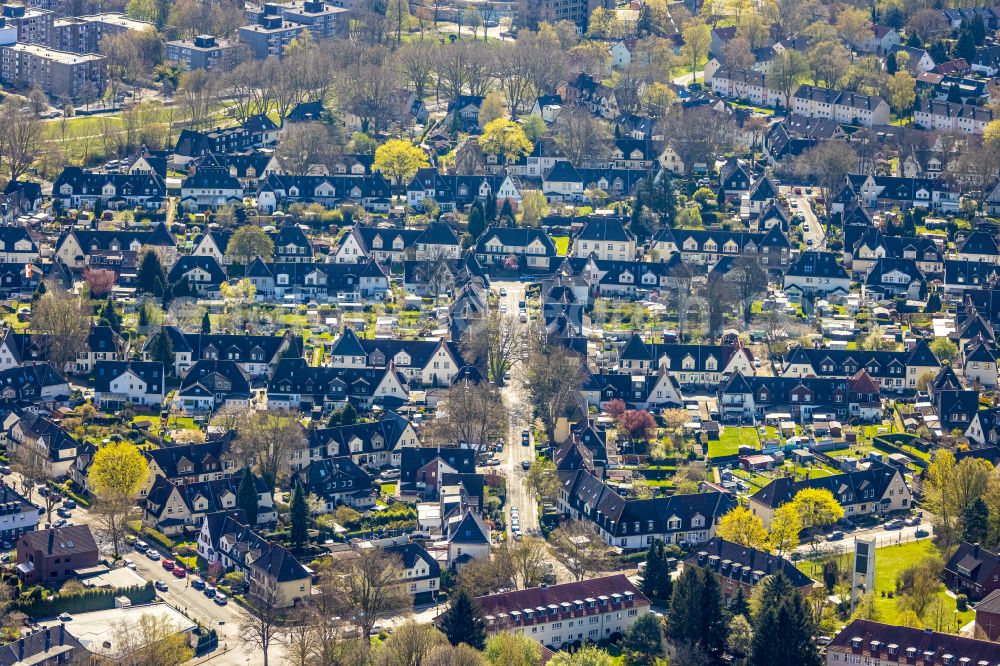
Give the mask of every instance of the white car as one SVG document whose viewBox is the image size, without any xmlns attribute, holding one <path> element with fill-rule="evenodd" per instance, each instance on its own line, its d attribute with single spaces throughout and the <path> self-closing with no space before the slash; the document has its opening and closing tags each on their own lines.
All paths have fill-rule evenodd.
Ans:
<svg viewBox="0 0 1000 666">
<path fill-rule="evenodd" d="M 125 567 L 134 570 L 136 569 L 136 565 L 134 561 L 132 559 L 128 558 L 124 558 L 123 562 L 124 562 Z"/>
<path fill-rule="evenodd" d="M 506 297 L 508 294 L 506 289 L 504 288 L 500 288 L 499 293 L 500 297 Z"/>
<path fill-rule="evenodd" d="M 508 310 L 508 306 L 505 304 L 500 304 L 499 308 L 499 312 L 502 314 L 506 314 Z"/>
</svg>

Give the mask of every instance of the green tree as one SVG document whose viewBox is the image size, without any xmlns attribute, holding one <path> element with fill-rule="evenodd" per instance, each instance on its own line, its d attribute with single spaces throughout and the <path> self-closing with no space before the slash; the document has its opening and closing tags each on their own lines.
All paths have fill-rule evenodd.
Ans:
<svg viewBox="0 0 1000 666">
<path fill-rule="evenodd" d="M 823 662 L 819 655 L 815 641 L 816 627 L 811 611 L 797 590 L 792 587 L 782 573 L 770 578 L 785 578 L 783 586 L 779 581 L 775 588 L 782 590 L 776 602 L 763 605 L 755 618 L 753 629 L 753 648 L 750 663 L 754 666 L 772 666 L 776 664 L 796 664 L 796 666 L 820 666 Z"/>
<path fill-rule="evenodd" d="M 167 278 L 159 256 L 156 251 L 149 249 L 143 253 L 137 275 L 137 285 L 139 290 L 149 293 L 155 296 L 162 296 L 163 292 L 163 285 L 167 283 Z"/>
<path fill-rule="evenodd" d="M 482 213 L 478 207 L 473 207 L 469 213 L 468 222 L 468 232 L 474 239 L 478 239 L 485 229 L 485 224 Z"/>
<path fill-rule="evenodd" d="M 309 511 L 305 496 L 305 492 L 301 483 L 296 483 L 290 508 L 290 540 L 297 552 L 301 552 L 307 542 L 308 536 Z"/>
<path fill-rule="evenodd" d="M 605 651 L 593 645 L 585 645 L 574 653 L 566 651 L 559 651 L 546 664 L 546 666 L 614 666 L 614 659 Z"/>
<path fill-rule="evenodd" d="M 738 506 L 721 517 L 717 530 L 717 536 L 739 545 L 762 550 L 767 550 L 769 546 L 769 535 L 760 518 L 752 514 L 746 507 Z"/>
<path fill-rule="evenodd" d="M 165 329 L 162 329 L 156 333 L 150 343 L 150 358 L 154 361 L 158 361 L 164 364 L 164 372 L 168 374 L 172 373 L 174 369 L 174 358 L 171 340 Z"/>
<path fill-rule="evenodd" d="M 721 594 L 717 580 L 711 572 L 701 567 L 686 567 L 674 586 L 670 606 L 667 616 L 667 633 L 674 644 L 695 647 L 714 658 L 720 656 L 725 640 L 725 632 L 723 615 L 721 605 Z"/>
<path fill-rule="evenodd" d="M 375 153 L 374 169 L 382 173 L 399 188 L 399 192 L 403 191 L 407 183 L 416 173 L 418 169 L 429 165 L 424 151 L 419 147 L 408 141 L 401 139 L 392 139 L 378 146 Z"/>
<path fill-rule="evenodd" d="M 109 296 L 101 310 L 100 316 L 114 332 L 120 333 L 122 326 L 122 317 L 115 305 L 112 297 Z"/>
<path fill-rule="evenodd" d="M 259 227 L 252 225 L 246 225 L 240 227 L 233 233 L 228 242 L 225 255 L 236 263 L 245 267 L 259 257 L 266 263 L 272 261 L 274 253 L 274 244 L 270 236 Z"/>
<path fill-rule="evenodd" d="M 940 361 L 949 363 L 955 360 L 958 356 L 958 348 L 955 342 L 945 337 L 938 337 L 931 341 L 929 348 Z"/>
<path fill-rule="evenodd" d="M 625 666 L 651 666 L 661 659 L 665 651 L 663 628 L 661 618 L 651 613 L 645 613 L 626 630 L 622 645 Z"/>
<path fill-rule="evenodd" d="M 449 608 L 444 614 L 441 621 L 441 629 L 453 646 L 463 643 L 480 650 L 484 647 L 486 640 L 485 622 L 482 611 L 478 603 L 465 588 L 459 588 L 453 597 Z"/>
<path fill-rule="evenodd" d="M 534 144 L 538 142 L 547 132 L 548 128 L 544 120 L 538 115 L 530 114 L 521 118 L 520 122 L 527 138 Z"/>
<path fill-rule="evenodd" d="M 748 618 L 750 617 L 750 606 L 745 594 L 742 586 L 738 586 L 736 595 L 735 595 L 727 608 L 727 610 L 730 616 L 742 615 Z"/>
<path fill-rule="evenodd" d="M 526 135 L 522 125 L 505 118 L 496 118 L 485 125 L 478 141 L 485 154 L 496 156 L 501 163 L 517 160 L 521 157 L 530 153 L 533 147 L 531 142 Z"/>
<path fill-rule="evenodd" d="M 976 50 L 975 39 L 971 31 L 967 30 L 963 30 L 959 36 L 958 40 L 955 47 L 955 53 L 956 57 L 966 59 L 966 61 L 971 63 L 974 59 L 976 54 Z"/>
<path fill-rule="evenodd" d="M 537 226 L 542 218 L 548 214 L 548 203 L 543 193 L 539 190 L 529 190 L 524 193 L 521 204 L 522 216 L 522 221 L 525 226 Z M 507 202 L 505 199 L 505 207 Z"/>
<path fill-rule="evenodd" d="M 963 526 L 963 538 L 966 542 L 973 543 L 985 543 L 989 530 L 989 519 L 990 521 L 989 509 L 982 497 L 976 497 L 968 507 L 963 514 L 962 520 Z"/>
<path fill-rule="evenodd" d="M 206 335 L 211 334 L 211 323 L 210 316 L 207 309 L 203 315 L 201 327 L 201 332 Z"/>
<path fill-rule="evenodd" d="M 925 308 L 925 312 L 930 313 L 938 313 L 941 309 L 941 299 L 937 292 L 932 292 L 928 297 Z"/>
<path fill-rule="evenodd" d="M 541 666 L 541 647 L 538 642 L 525 635 L 507 632 L 503 632 L 490 637 L 486 642 L 484 652 L 487 661 L 494 666 Z"/>
<path fill-rule="evenodd" d="M 652 545 L 647 554 L 646 565 L 642 581 L 642 591 L 648 598 L 664 601 L 670 600 L 672 592 L 672 581 L 669 567 L 667 550 L 665 544 L 657 539 Z"/>
<path fill-rule="evenodd" d="M 259 511 L 259 497 L 255 485 L 256 477 L 248 467 L 245 466 L 242 478 L 237 491 L 237 505 L 243 512 L 247 525 L 252 526 L 256 525 Z"/>
</svg>

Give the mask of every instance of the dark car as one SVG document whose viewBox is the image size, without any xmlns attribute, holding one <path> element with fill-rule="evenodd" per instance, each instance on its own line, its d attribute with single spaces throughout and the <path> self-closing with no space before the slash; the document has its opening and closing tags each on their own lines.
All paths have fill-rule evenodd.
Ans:
<svg viewBox="0 0 1000 666">
<path fill-rule="evenodd" d="M 920 538 L 925 538 L 929 536 L 930 535 L 928 531 L 926 529 L 920 528 L 915 531 L 915 537 L 919 539 Z"/>
<path fill-rule="evenodd" d="M 168 590 L 168 586 L 163 581 L 157 580 L 154 582 L 154 586 L 157 590 L 162 591 L 166 591 Z"/>
<path fill-rule="evenodd" d="M 206 586 L 203 591 L 203 594 L 210 599 L 215 597 L 217 592 L 216 588 L 210 586 Z"/>
<path fill-rule="evenodd" d="M 826 537 L 827 541 L 836 541 L 843 540 L 845 536 L 843 531 L 834 531 Z"/>
<path fill-rule="evenodd" d="M 205 582 L 200 578 L 192 578 L 190 583 L 193 588 L 197 590 L 205 589 Z"/>
<path fill-rule="evenodd" d="M 77 505 L 75 501 L 71 499 L 67 499 L 64 503 L 64 508 L 69 509 L 73 509 L 77 508 Z"/>
<path fill-rule="evenodd" d="M 531 462 L 526 460 L 522 462 L 522 468 L 525 470 L 529 470 L 531 466 Z"/>
</svg>

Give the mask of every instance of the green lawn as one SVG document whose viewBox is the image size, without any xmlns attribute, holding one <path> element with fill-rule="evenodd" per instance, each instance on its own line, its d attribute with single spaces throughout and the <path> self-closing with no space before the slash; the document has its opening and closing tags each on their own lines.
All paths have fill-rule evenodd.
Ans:
<svg viewBox="0 0 1000 666">
<path fill-rule="evenodd" d="M 740 428 L 736 427 L 727 427 L 721 434 L 719 440 L 713 440 L 708 443 L 708 454 L 709 458 L 721 456 L 734 455 L 738 453 L 740 444 L 757 447 L 758 440 L 754 427 L 748 427 Z"/>
<path fill-rule="evenodd" d="M 556 247 L 558 257 L 567 255 L 569 250 L 570 238 L 567 236 L 553 236 L 552 239 Z"/>
<path fill-rule="evenodd" d="M 891 624 L 895 623 L 899 614 L 895 598 L 889 598 L 887 593 L 894 593 L 896 578 L 903 569 L 927 557 L 940 555 L 938 549 L 929 538 L 918 541 L 899 545 L 878 548 L 876 552 L 875 581 L 875 597 L 879 615 L 878 621 Z M 800 570 L 817 580 L 821 579 L 820 561 L 802 561 L 797 565 Z M 975 615 L 974 611 L 970 610 L 963 613 L 955 613 L 955 616 L 963 626 L 974 619 Z M 955 610 L 955 600 L 943 590 L 938 594 L 945 602 L 950 610 Z M 954 631 L 954 627 L 949 627 L 948 631 Z"/>
</svg>

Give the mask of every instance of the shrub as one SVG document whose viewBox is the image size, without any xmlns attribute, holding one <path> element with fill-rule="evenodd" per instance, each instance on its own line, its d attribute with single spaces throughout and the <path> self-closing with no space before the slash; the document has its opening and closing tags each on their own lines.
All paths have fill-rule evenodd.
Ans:
<svg viewBox="0 0 1000 666">
<path fill-rule="evenodd" d="M 966 612 L 968 609 L 968 599 L 967 595 L 963 594 L 959 594 L 956 598 L 956 604 L 958 612 Z"/>
<path fill-rule="evenodd" d="M 142 586 L 132 586 L 118 589 L 100 588 L 88 589 L 82 592 L 55 596 L 50 599 L 38 598 L 18 601 L 11 604 L 11 609 L 19 611 L 31 617 L 44 617 L 58 615 L 65 612 L 72 613 L 86 612 L 113 608 L 115 604 L 115 597 L 127 596 L 133 604 L 150 603 L 155 599 L 155 591 L 151 581 Z"/>
<path fill-rule="evenodd" d="M 160 532 L 150 527 L 144 527 L 142 530 L 142 534 L 162 547 L 168 550 L 172 550 L 175 546 L 175 542 Z"/>
</svg>

